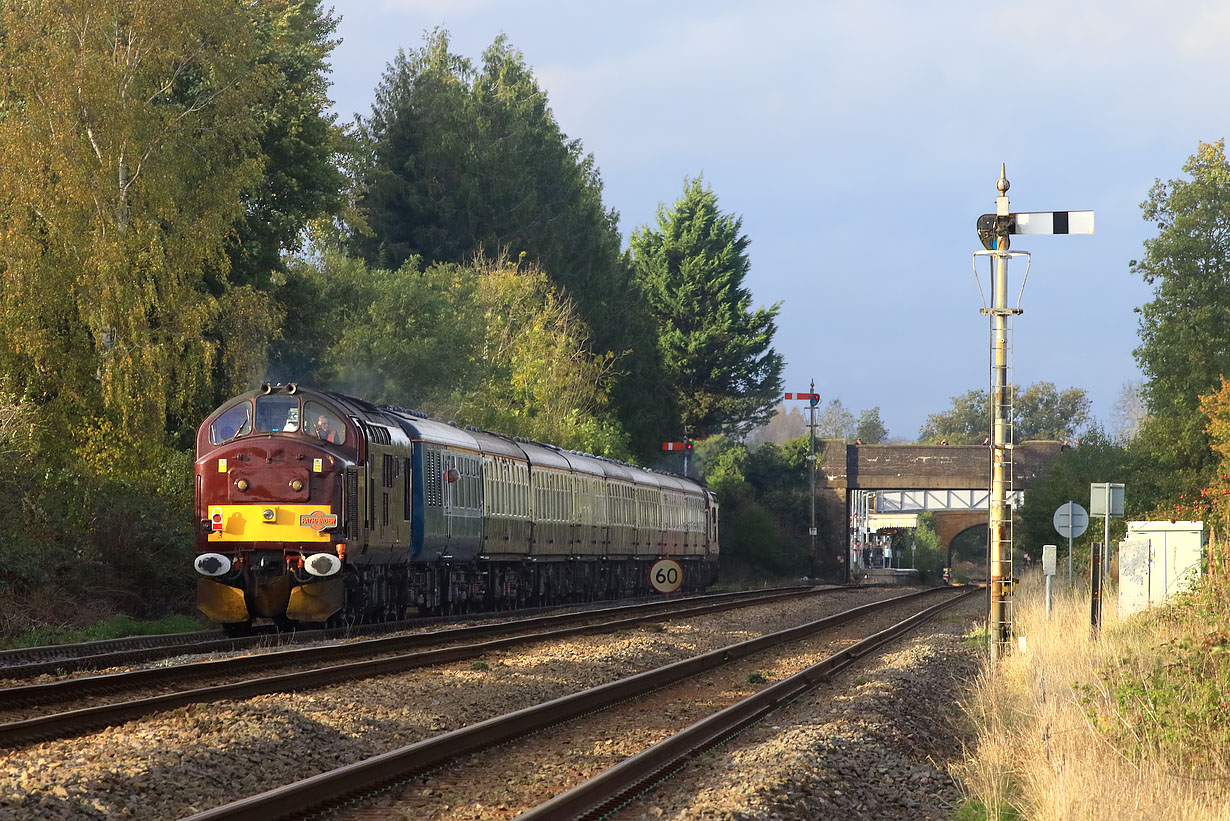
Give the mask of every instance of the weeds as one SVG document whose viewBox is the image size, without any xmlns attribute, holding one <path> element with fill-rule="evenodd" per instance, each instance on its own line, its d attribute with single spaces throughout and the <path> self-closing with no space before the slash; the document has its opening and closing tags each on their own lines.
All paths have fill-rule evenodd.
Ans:
<svg viewBox="0 0 1230 821">
<path fill-rule="evenodd" d="M 1 644 L 10 647 L 28 647 L 52 644 L 62 644 L 119 638 L 140 635 L 158 635 L 202 630 L 207 626 L 205 621 L 182 615 L 174 615 L 152 620 L 139 620 L 123 615 L 115 615 L 85 627 L 44 627 L 22 633 Z"/>
<path fill-rule="evenodd" d="M 1163 818 L 1230 819 L 1223 792 L 1230 777 L 1230 623 L 1225 602 L 1230 591 L 1223 581 L 1206 579 L 1171 605 L 1119 621 L 1117 608 L 1107 606 L 1100 638 L 1092 639 L 1088 629 L 1088 596 L 1082 589 L 1059 592 L 1050 621 L 1046 616 L 1040 574 L 1030 574 L 1017 589 L 1015 629 L 1028 638 L 1028 652 L 1013 652 L 986 668 L 961 705 L 977 737 L 957 771 L 969 797 L 956 816 L 961 819 L 1146 819 Z M 986 643 L 985 632 L 968 635 L 966 641 Z"/>
</svg>

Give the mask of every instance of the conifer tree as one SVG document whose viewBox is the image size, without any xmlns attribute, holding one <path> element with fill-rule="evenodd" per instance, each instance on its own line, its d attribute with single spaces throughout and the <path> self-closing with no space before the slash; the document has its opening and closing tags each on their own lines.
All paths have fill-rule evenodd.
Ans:
<svg viewBox="0 0 1230 821">
<path fill-rule="evenodd" d="M 633 451 L 644 458 L 678 426 L 670 402 L 645 403 L 644 396 L 662 394 L 662 370 L 653 321 L 632 280 L 631 266 L 621 247 L 616 214 L 602 203 L 602 183 L 593 156 L 585 153 L 580 141 L 564 134 L 549 107 L 547 96 L 520 54 L 501 36 L 484 52 L 480 67 L 451 51 L 448 32 L 438 29 L 417 49 L 399 53 L 385 72 L 370 116 L 360 120 L 361 161 L 356 174 L 356 218 L 349 234 L 350 248 L 375 268 L 397 268 L 414 255 L 425 265 L 442 262 L 468 265 L 477 257 L 507 255 L 511 260 L 538 265 L 589 327 L 588 342 L 596 356 L 611 357 L 599 387 L 631 438 Z"/>
<path fill-rule="evenodd" d="M 679 403 L 687 435 L 698 438 L 724 431 L 744 432 L 766 421 L 780 397 L 783 358 L 771 347 L 779 305 L 752 310 L 752 295 L 743 284 L 750 267 L 747 251 L 750 241 L 742 232 L 742 219 L 720 212 L 716 195 L 698 178 L 686 181 L 683 195 L 672 207 L 659 206 L 656 228 L 642 227 L 632 234 L 631 245 L 637 281 L 656 317 L 664 363 L 673 398 Z"/>
</svg>

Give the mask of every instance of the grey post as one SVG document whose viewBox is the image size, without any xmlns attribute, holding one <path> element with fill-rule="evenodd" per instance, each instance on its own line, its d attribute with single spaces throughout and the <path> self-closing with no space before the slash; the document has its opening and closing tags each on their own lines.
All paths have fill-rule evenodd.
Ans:
<svg viewBox="0 0 1230 821">
<path fill-rule="evenodd" d="M 1052 584 L 1056 569 L 1056 559 L 1057 547 L 1054 545 L 1043 545 L 1042 563 L 1046 586 L 1046 614 L 1048 622 L 1051 618 L 1052 606 Z"/>
<path fill-rule="evenodd" d="M 1068 534 L 1068 569 L 1069 589 L 1073 584 L 1073 539 L 1072 530 L 1070 526 Z M 1070 499 L 1067 504 L 1068 506 L 1068 522 L 1072 524 L 1072 507 L 1073 503 Z"/>
</svg>

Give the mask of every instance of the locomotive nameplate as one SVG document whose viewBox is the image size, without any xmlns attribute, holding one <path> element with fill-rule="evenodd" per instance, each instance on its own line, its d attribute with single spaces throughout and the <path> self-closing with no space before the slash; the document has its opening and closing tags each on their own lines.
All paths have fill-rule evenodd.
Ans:
<svg viewBox="0 0 1230 821">
<path fill-rule="evenodd" d="M 338 523 L 338 515 L 333 513 L 317 510 L 310 513 L 300 514 L 299 519 L 299 523 L 301 527 L 308 527 L 318 532 L 320 532 L 328 528 L 336 527 Z"/>
</svg>

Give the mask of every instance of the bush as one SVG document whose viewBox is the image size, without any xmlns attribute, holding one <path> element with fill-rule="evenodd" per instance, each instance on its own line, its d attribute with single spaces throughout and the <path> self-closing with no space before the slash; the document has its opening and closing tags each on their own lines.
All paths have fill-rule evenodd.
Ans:
<svg viewBox="0 0 1230 821">
<path fill-rule="evenodd" d="M 61 455 L 64 464 L 47 467 L 52 457 L 47 455 L 5 465 L 0 477 L 0 495 L 15 502 L 2 508 L 0 523 L 7 535 L 0 543 L 0 635 L 8 637 L 40 628 L 85 624 L 116 614 L 147 618 L 190 611 L 192 575 L 189 569 L 193 545 L 192 504 L 192 454 L 156 448 L 143 457 L 140 468 L 95 470 L 88 462 Z"/>
</svg>

